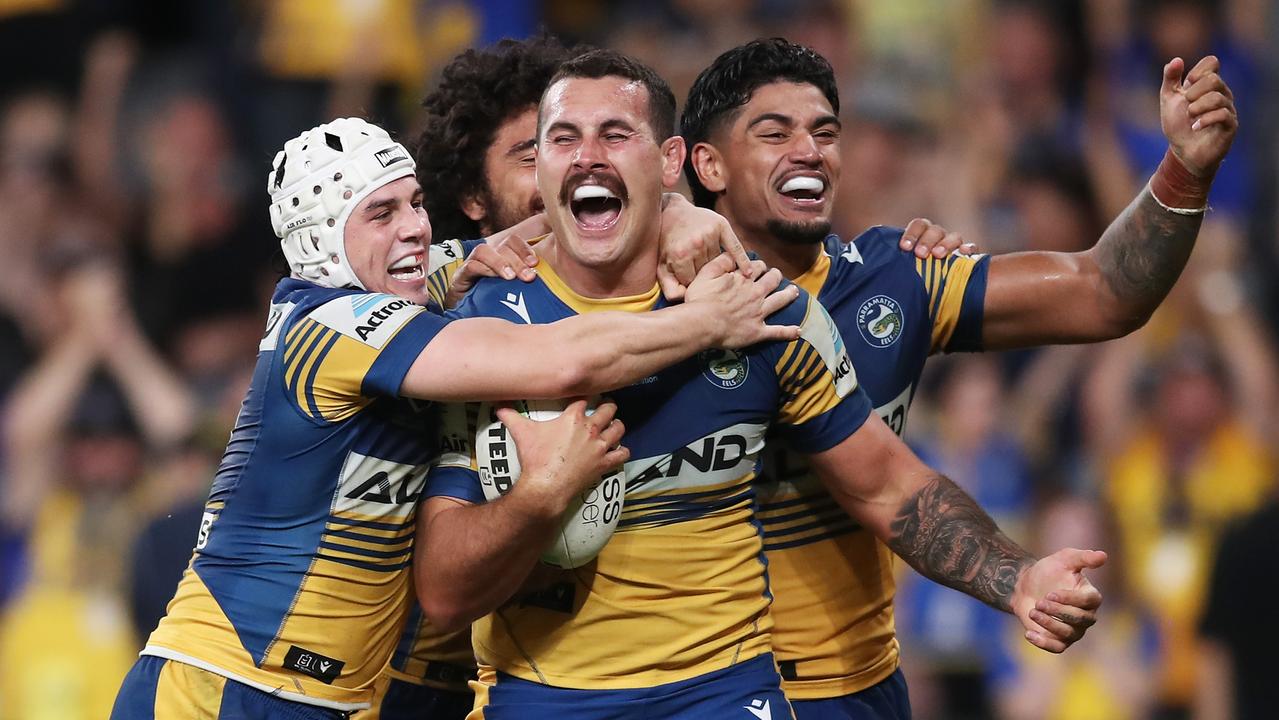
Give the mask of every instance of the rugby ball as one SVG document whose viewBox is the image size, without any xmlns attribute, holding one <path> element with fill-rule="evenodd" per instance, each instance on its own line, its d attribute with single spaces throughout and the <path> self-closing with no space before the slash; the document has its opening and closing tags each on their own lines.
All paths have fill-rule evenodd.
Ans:
<svg viewBox="0 0 1279 720">
<path fill-rule="evenodd" d="M 623 508 L 626 482 L 624 468 L 619 466 L 601 477 L 599 482 L 587 489 L 564 513 L 558 537 L 542 556 L 542 561 L 566 569 L 579 567 L 594 559 L 613 535 Z M 497 417 L 494 406 L 486 402 L 478 408 L 477 432 L 474 445 L 479 477 L 486 500 L 492 501 L 509 492 L 518 480 L 521 469 L 515 445 L 506 428 Z M 520 413 L 535 421 L 551 420 L 561 415 L 568 403 L 562 400 L 518 401 L 513 404 Z"/>
</svg>

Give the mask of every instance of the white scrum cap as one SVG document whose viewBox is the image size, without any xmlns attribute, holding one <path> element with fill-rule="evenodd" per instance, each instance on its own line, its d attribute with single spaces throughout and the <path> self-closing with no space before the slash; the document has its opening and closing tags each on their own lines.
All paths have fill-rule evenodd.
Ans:
<svg viewBox="0 0 1279 720">
<path fill-rule="evenodd" d="M 364 287 L 349 264 L 344 245 L 344 227 L 351 212 L 365 197 L 389 182 L 415 174 L 415 163 L 406 149 L 391 139 L 386 131 L 359 118 L 341 118 L 312 128 L 286 143 L 284 149 L 276 155 L 268 181 L 272 225 L 294 276 L 327 287 Z"/>
</svg>

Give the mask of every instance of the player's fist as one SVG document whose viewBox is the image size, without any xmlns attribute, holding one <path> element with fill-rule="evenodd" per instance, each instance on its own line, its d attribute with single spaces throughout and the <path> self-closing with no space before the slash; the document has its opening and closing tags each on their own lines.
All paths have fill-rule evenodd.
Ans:
<svg viewBox="0 0 1279 720">
<path fill-rule="evenodd" d="M 1196 177 L 1209 178 L 1214 174 L 1231 146 L 1238 127 L 1238 119 L 1231 90 L 1220 75 L 1220 61 L 1211 55 L 1202 59 L 1183 77 L 1185 62 L 1180 58 L 1174 58 L 1164 66 L 1160 93 L 1161 127 L 1175 156 Z"/>
</svg>

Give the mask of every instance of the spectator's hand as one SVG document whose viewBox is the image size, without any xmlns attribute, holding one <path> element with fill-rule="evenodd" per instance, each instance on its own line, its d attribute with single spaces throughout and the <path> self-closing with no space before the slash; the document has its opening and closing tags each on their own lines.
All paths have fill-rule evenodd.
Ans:
<svg viewBox="0 0 1279 720">
<path fill-rule="evenodd" d="M 964 254 L 971 254 L 977 250 L 975 243 L 965 242 L 959 232 L 949 232 L 943 227 L 923 218 L 915 218 L 906 227 L 900 240 L 901 249 L 907 251 L 913 250 L 915 255 L 922 259 L 931 255 L 936 258 L 944 258 L 958 251 Z"/>
<path fill-rule="evenodd" d="M 671 301 L 684 299 L 687 288 L 702 267 L 725 251 L 741 270 L 751 277 L 752 266 L 745 250 L 726 219 L 713 211 L 695 206 L 678 193 L 667 193 L 661 221 L 660 255 L 658 267 L 658 280 L 664 296 Z"/>
<path fill-rule="evenodd" d="M 123 332 L 134 327 L 125 291 L 122 273 L 113 265 L 103 262 L 93 262 L 74 271 L 64 284 L 64 295 L 71 317 L 71 326 L 81 329 L 96 341 L 100 349 L 107 350 L 122 337 Z"/>
<path fill-rule="evenodd" d="M 1028 569 L 1018 581 L 1012 600 L 1012 609 L 1026 630 L 1025 637 L 1032 645 L 1053 653 L 1060 653 L 1083 636 L 1087 629 L 1095 623 L 1102 598 L 1100 591 L 1090 583 L 1083 573 L 1084 569 L 1101 567 L 1107 559 L 1106 552 L 1067 548 L 1041 559 Z"/>
<path fill-rule="evenodd" d="M 1212 177 L 1232 144 L 1238 127 L 1238 119 L 1231 90 L 1219 74 L 1220 61 L 1211 55 L 1204 58 L 1182 79 L 1184 60 L 1175 58 L 1165 65 L 1160 93 L 1161 125 L 1173 153 L 1191 173 L 1200 178 Z"/>
</svg>

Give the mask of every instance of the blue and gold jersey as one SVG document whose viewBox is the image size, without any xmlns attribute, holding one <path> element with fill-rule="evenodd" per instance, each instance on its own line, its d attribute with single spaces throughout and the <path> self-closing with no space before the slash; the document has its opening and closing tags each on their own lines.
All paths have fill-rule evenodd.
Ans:
<svg viewBox="0 0 1279 720">
<path fill-rule="evenodd" d="M 617 531 L 595 561 L 569 573 L 572 580 L 552 590 L 519 600 L 474 623 L 473 638 L 483 677 L 485 665 L 529 681 L 562 688 L 617 689 L 650 687 L 703 675 L 769 652 L 769 594 L 758 524 L 754 522 L 754 472 L 770 424 L 797 449 L 814 453 L 834 446 L 856 431 L 870 414 L 869 400 L 859 391 L 840 336 L 822 307 L 805 293 L 774 318 L 776 322 L 802 326 L 802 337 L 796 341 L 767 343 L 739 352 L 712 349 L 611 394 L 628 429 L 624 442 L 633 458 L 626 464 L 627 500 Z M 647 311 L 663 304 L 656 286 L 645 295 L 597 301 L 577 295 L 543 262 L 536 282 L 482 281 L 458 307 L 460 316 L 495 316 L 518 322 L 544 323 L 595 310 Z M 442 461 L 429 478 L 427 496 L 451 496 L 475 503 L 485 501 L 469 448 L 461 462 Z M 457 435 L 471 437 L 464 427 Z"/>
<path fill-rule="evenodd" d="M 441 633 L 427 621 L 418 604 L 414 601 L 402 634 L 396 646 L 386 671 L 388 676 L 400 681 L 443 689 L 458 689 L 467 692 L 467 682 L 476 672 L 470 629 L 451 633 Z M 473 250 L 485 240 L 450 240 L 429 245 L 426 284 L 432 303 L 442 308 L 453 276 Z"/>
<path fill-rule="evenodd" d="M 763 526 L 770 578 L 775 596 L 773 645 L 788 697 L 798 700 L 832 698 L 863 690 L 886 678 L 899 664 L 892 605 L 895 588 L 890 550 L 846 515 L 798 456 L 771 445 L 763 466 L 759 518 Z M 816 264 L 794 282 L 818 297 L 845 338 L 859 381 L 884 420 L 900 435 L 926 359 L 934 352 L 979 350 L 988 258 L 958 255 L 921 260 L 897 247 L 902 230 L 877 226 L 846 245 L 836 235 L 828 237 Z"/>
<path fill-rule="evenodd" d="M 484 240 L 471 240 L 463 241 L 451 239 L 431 244 L 427 249 L 426 286 L 431 303 L 441 308 L 446 307 L 446 296 L 453 276 L 477 245 L 484 244 Z"/>
<path fill-rule="evenodd" d="M 475 677 L 475 662 L 470 629 L 449 633 L 440 632 L 428 622 L 415 600 L 386 671 L 387 675 L 397 680 L 447 690 L 467 691 L 467 682 Z"/>
<path fill-rule="evenodd" d="M 163 620 L 151 636 L 143 653 L 181 661 L 292 700 L 346 710 L 366 705 L 371 684 L 391 656 L 408 611 L 412 585 L 409 571 L 417 502 L 433 452 L 429 439 L 436 423 L 424 404 L 398 397 L 401 382 L 422 350 L 448 321 L 396 296 L 321 287 L 287 278 L 276 287 L 253 378 L 211 490 L 192 561 Z"/>
</svg>

